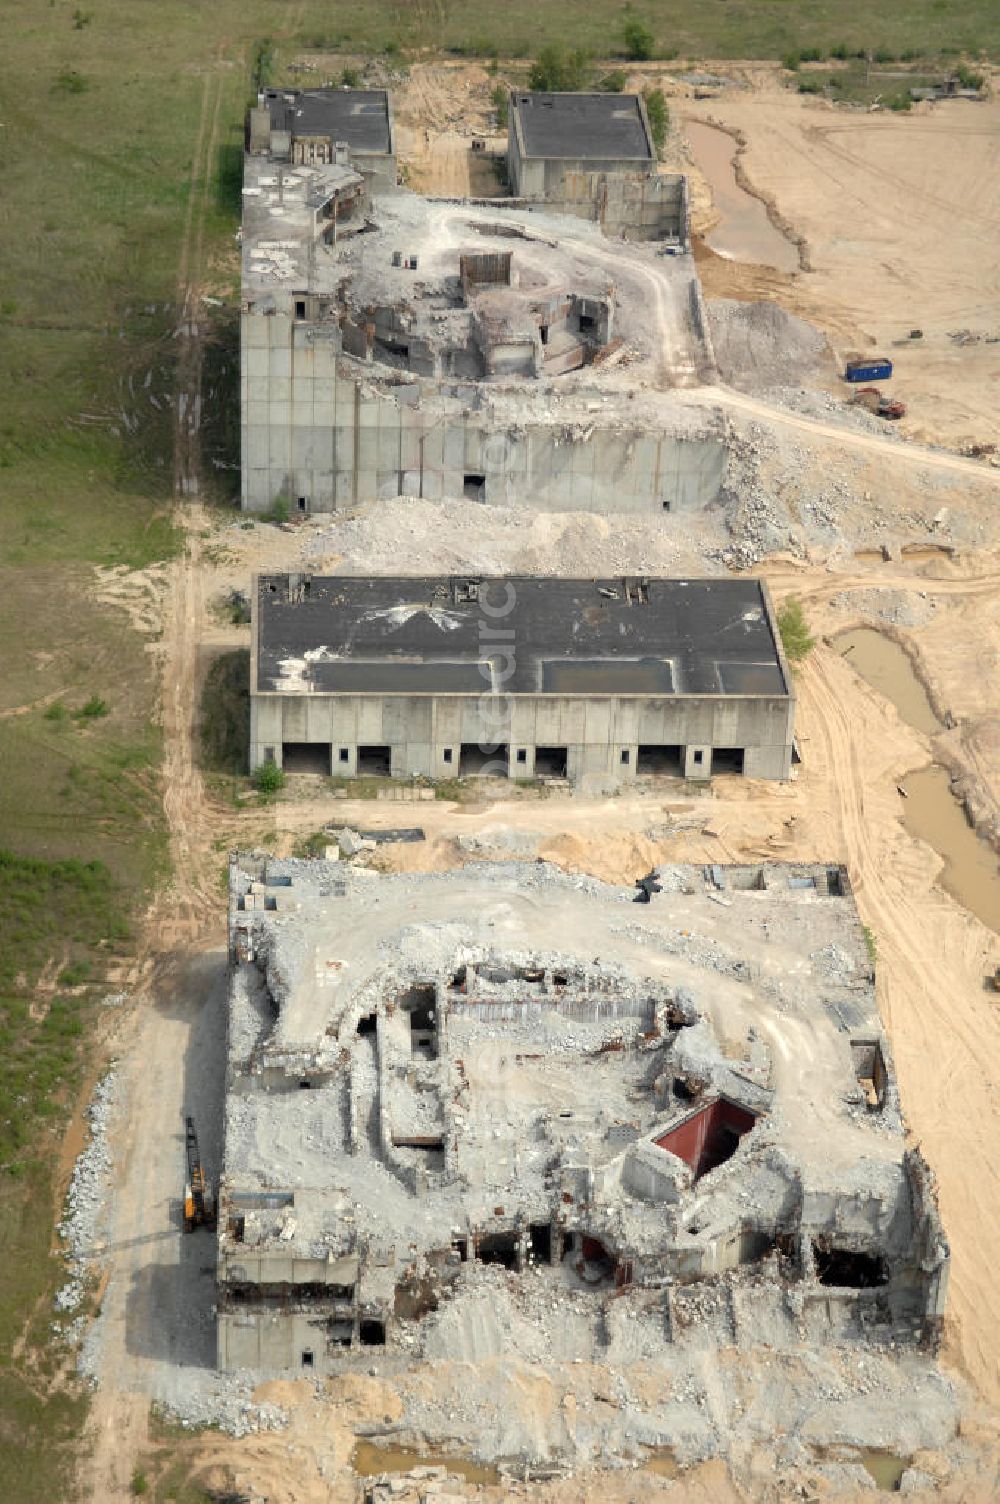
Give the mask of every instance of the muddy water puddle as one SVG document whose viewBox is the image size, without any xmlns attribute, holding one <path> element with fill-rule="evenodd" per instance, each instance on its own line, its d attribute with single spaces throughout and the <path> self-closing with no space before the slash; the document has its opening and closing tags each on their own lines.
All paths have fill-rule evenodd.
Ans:
<svg viewBox="0 0 1000 1504">
<path fill-rule="evenodd" d="M 684 132 L 689 142 L 693 160 L 708 182 L 719 221 L 706 238 L 707 245 L 718 254 L 733 260 L 767 265 L 789 273 L 798 269 L 798 250 L 770 221 L 763 203 L 740 186 L 736 177 L 734 162 L 737 149 L 735 141 L 725 132 L 699 121 L 689 119 L 684 122 Z"/>
<path fill-rule="evenodd" d="M 833 646 L 842 656 L 847 657 L 857 672 L 875 689 L 894 704 L 901 717 L 914 728 L 930 736 L 944 729 L 934 712 L 926 692 L 916 675 L 906 654 L 898 644 L 882 633 L 870 628 L 859 628 L 838 635 L 833 641 Z"/>
<path fill-rule="evenodd" d="M 497 1468 L 473 1462 L 469 1459 L 431 1450 L 423 1451 L 413 1448 L 382 1446 L 366 1441 L 358 1441 L 352 1453 L 350 1466 L 361 1477 L 374 1477 L 384 1474 L 405 1474 L 416 1468 L 440 1467 L 472 1484 L 496 1485 L 502 1480 Z"/>
<path fill-rule="evenodd" d="M 903 1473 L 907 1466 L 907 1461 L 890 1452 L 872 1449 L 866 1449 L 861 1452 L 859 1459 L 861 1464 L 873 1479 L 877 1489 L 887 1491 L 898 1491 Z"/>
<path fill-rule="evenodd" d="M 989 927 L 1000 934 L 1000 865 L 993 849 L 976 835 L 960 802 L 952 795 L 950 775 L 944 768 L 934 765 L 906 775 L 900 785 L 907 795 L 902 810 L 904 826 L 910 834 L 930 844 L 945 862 L 939 880 L 941 886 Z M 893 640 L 870 628 L 861 628 L 838 635 L 832 644 L 873 687 L 893 703 L 904 721 L 930 736 L 943 729 L 905 652 Z"/>
</svg>

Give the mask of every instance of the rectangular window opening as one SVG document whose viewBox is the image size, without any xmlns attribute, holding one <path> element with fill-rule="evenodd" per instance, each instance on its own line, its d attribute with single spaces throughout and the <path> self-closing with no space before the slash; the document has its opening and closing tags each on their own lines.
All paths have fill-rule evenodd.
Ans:
<svg viewBox="0 0 1000 1504">
<path fill-rule="evenodd" d="M 568 757 L 566 747 L 537 747 L 535 754 L 535 776 L 541 778 L 547 777 L 563 778 L 567 776 Z"/>
<path fill-rule="evenodd" d="M 744 748 L 714 748 L 712 752 L 712 770 L 713 776 L 717 774 L 735 774 L 742 775 L 744 771 Z"/>
<path fill-rule="evenodd" d="M 298 496 L 298 508 L 301 513 L 307 511 L 308 503 L 306 496 Z"/>
<path fill-rule="evenodd" d="M 304 320 L 306 317 L 306 301 L 303 299 L 297 299 L 295 302 L 295 315 L 296 319 Z"/>
<path fill-rule="evenodd" d="M 463 496 L 467 499 L 478 501 L 482 500 L 486 479 L 485 474 L 465 473 L 463 477 Z"/>
<path fill-rule="evenodd" d="M 377 1319 L 363 1319 L 360 1323 L 360 1341 L 363 1346 L 384 1346 L 386 1341 L 385 1322 Z"/>
<path fill-rule="evenodd" d="M 301 1365 L 303 1368 L 310 1369 L 314 1367 L 314 1352 L 310 1349 L 302 1350 L 301 1359 Z"/>
<path fill-rule="evenodd" d="M 529 1228 L 529 1250 L 534 1259 L 538 1262 L 551 1263 L 552 1243 L 550 1222 L 540 1224 L 531 1224 Z"/>
<path fill-rule="evenodd" d="M 432 1060 L 438 1057 L 436 990 L 434 984 L 420 984 L 411 987 L 397 999 L 398 1005 L 409 1016 L 411 1056 Z"/>
<path fill-rule="evenodd" d="M 622 765 L 628 765 L 630 761 L 630 749 L 622 749 L 620 755 L 620 760 Z"/>
<path fill-rule="evenodd" d="M 680 776 L 682 772 L 682 750 L 680 745 L 668 744 L 664 745 L 648 744 L 638 746 L 636 770 L 639 775 L 662 776 Z"/>
<path fill-rule="evenodd" d="M 331 750 L 329 744 L 297 742 L 287 742 L 282 744 L 282 762 L 285 773 L 290 776 L 304 775 L 321 776 L 331 776 Z"/>
<path fill-rule="evenodd" d="M 832 1287 L 863 1289 L 880 1287 L 888 1283 L 889 1275 L 888 1268 L 883 1256 L 834 1247 L 824 1247 L 814 1241 L 813 1251 L 819 1284 Z"/>
<path fill-rule="evenodd" d="M 451 764 L 453 760 L 453 749 L 449 747 L 444 749 L 443 754 L 443 759 L 446 764 Z"/>
<path fill-rule="evenodd" d="M 459 773 L 461 777 L 494 777 L 507 778 L 509 771 L 509 748 L 507 744 L 488 744 L 462 743 L 460 750 Z"/>
<path fill-rule="evenodd" d="M 518 764 L 527 764 L 527 749 L 523 748 L 517 749 L 516 760 Z"/>
<path fill-rule="evenodd" d="M 341 763 L 345 763 L 349 762 L 349 749 L 345 747 L 340 747 L 338 753 L 338 761 Z"/>
<path fill-rule="evenodd" d="M 478 1238 L 476 1244 L 476 1257 L 482 1263 L 499 1265 L 509 1270 L 516 1270 L 518 1266 L 518 1237 L 516 1233 L 485 1234 Z"/>
<path fill-rule="evenodd" d="M 356 1030 L 357 1036 L 370 1037 L 375 1035 L 377 1031 L 377 1021 L 375 1012 L 370 1014 L 361 1016 L 358 1021 Z"/>
<path fill-rule="evenodd" d="M 358 750 L 358 760 L 357 771 L 359 776 L 366 777 L 386 777 L 391 776 L 391 746 L 360 746 Z"/>
</svg>

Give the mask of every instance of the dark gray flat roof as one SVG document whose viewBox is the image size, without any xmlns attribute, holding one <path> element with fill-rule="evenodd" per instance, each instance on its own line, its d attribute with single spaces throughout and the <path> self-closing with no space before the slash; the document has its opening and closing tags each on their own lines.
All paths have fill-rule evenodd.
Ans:
<svg viewBox="0 0 1000 1504">
<path fill-rule="evenodd" d="M 594 93 L 530 93 L 515 91 L 511 97 L 512 109 L 520 124 L 523 155 L 527 157 L 586 159 L 654 160 L 655 154 L 645 128 L 638 95 Z"/>
<path fill-rule="evenodd" d="M 587 580 L 521 576 L 503 578 L 318 576 L 270 574 L 257 577 L 254 601 L 257 689 L 258 693 L 480 695 L 492 689 L 518 694 L 629 696 L 724 695 L 783 697 L 788 694 L 761 584 L 753 579 L 697 579 Z"/>
<path fill-rule="evenodd" d="M 290 130 L 293 135 L 322 136 L 346 142 L 358 152 L 387 153 L 391 151 L 391 139 L 388 91 L 382 90 L 324 89 L 310 90 L 268 89 L 266 93 L 266 101 L 270 111 L 272 130 Z"/>
</svg>

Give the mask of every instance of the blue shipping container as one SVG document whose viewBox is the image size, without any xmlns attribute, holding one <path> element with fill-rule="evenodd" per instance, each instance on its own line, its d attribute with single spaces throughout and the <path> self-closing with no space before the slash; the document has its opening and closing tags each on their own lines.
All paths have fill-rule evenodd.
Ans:
<svg viewBox="0 0 1000 1504">
<path fill-rule="evenodd" d="M 866 361 L 852 361 L 847 363 L 845 370 L 845 379 L 849 382 L 865 382 L 890 379 L 892 375 L 892 362 L 884 358 L 874 358 Z"/>
</svg>

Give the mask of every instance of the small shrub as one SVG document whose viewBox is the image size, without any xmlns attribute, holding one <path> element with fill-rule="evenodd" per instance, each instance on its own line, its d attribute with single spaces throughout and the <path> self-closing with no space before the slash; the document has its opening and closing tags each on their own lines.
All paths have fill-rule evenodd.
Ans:
<svg viewBox="0 0 1000 1504">
<path fill-rule="evenodd" d="M 840 61 L 847 61 L 852 55 L 851 51 L 845 43 L 842 42 L 835 45 L 831 50 L 830 54 L 831 58 Z"/>
<path fill-rule="evenodd" d="M 345 66 L 341 75 L 341 83 L 344 87 L 353 89 L 361 86 L 361 74 L 358 69 L 350 66 Z"/>
<path fill-rule="evenodd" d="M 589 80 L 589 55 L 583 48 L 568 52 L 553 43 L 541 50 L 529 73 L 529 90 L 543 92 L 574 92 L 586 88 Z"/>
<path fill-rule="evenodd" d="M 802 49 L 799 55 L 801 63 L 815 63 L 823 60 L 824 55 L 821 49 L 816 47 L 811 47 L 806 49 Z"/>
<path fill-rule="evenodd" d="M 654 47 L 654 36 L 649 27 L 636 16 L 627 14 L 623 26 L 623 35 L 627 58 L 638 61 L 648 61 L 653 57 Z"/>
<path fill-rule="evenodd" d="M 902 92 L 887 97 L 884 102 L 888 109 L 897 112 L 908 112 L 912 107 L 912 100 L 908 92 Z"/>
<path fill-rule="evenodd" d="M 73 713 L 74 719 L 81 721 L 101 719 L 110 715 L 110 708 L 107 702 L 95 693 L 80 707 Z"/>
<path fill-rule="evenodd" d="M 69 94 L 81 94 L 89 89 L 89 84 L 86 78 L 77 70 L 69 68 L 63 68 L 57 75 L 53 85 L 57 91 Z"/>
<path fill-rule="evenodd" d="M 971 69 L 964 62 L 960 62 L 956 69 L 956 77 L 960 86 L 969 89 L 982 90 L 985 83 L 985 76 L 980 72 Z"/>
<path fill-rule="evenodd" d="M 149 1490 L 149 1483 L 145 1473 L 138 1468 L 133 1471 L 130 1485 L 133 1496 L 143 1496 L 147 1494 Z"/>
<path fill-rule="evenodd" d="M 797 71 L 800 65 L 801 57 L 797 51 L 789 51 L 782 56 L 782 64 L 784 68 L 790 71 Z"/>
<path fill-rule="evenodd" d="M 45 719 L 51 722 L 59 724 L 64 723 L 67 719 L 69 713 L 65 704 L 61 701 L 55 701 L 48 706 L 43 713 Z"/>
<path fill-rule="evenodd" d="M 874 965 L 877 959 L 877 938 L 874 932 L 868 925 L 863 925 L 863 931 L 864 941 L 870 962 Z"/>
<path fill-rule="evenodd" d="M 78 8 L 73 13 L 73 21 L 74 29 L 81 30 L 85 29 L 90 23 L 93 15 Z"/>
<path fill-rule="evenodd" d="M 264 520 L 276 524 L 280 524 L 288 521 L 290 511 L 288 499 L 278 496 L 275 500 L 269 512 L 264 514 Z"/>
<path fill-rule="evenodd" d="M 816 76 L 811 76 L 800 78 L 797 85 L 797 91 L 801 94 L 809 94 L 814 95 L 822 93 L 824 88 L 824 81 L 820 78 Z"/>
<path fill-rule="evenodd" d="M 894 60 L 894 54 L 890 49 L 879 47 L 872 52 L 872 61 L 879 64 L 884 64 Z"/>
<path fill-rule="evenodd" d="M 599 82 L 599 87 L 603 92 L 614 93 L 620 93 L 624 91 L 627 80 L 627 76 L 624 70 L 613 70 L 602 77 Z"/>
<path fill-rule="evenodd" d="M 71 963 L 62 969 L 58 976 L 58 984 L 63 987 L 74 987 L 82 985 L 89 979 L 91 969 L 89 961 L 83 959 Z"/>
<path fill-rule="evenodd" d="M 662 90 L 658 89 L 644 90 L 643 95 L 652 136 L 657 151 L 661 150 L 665 142 L 669 123 L 669 114 Z"/>
<path fill-rule="evenodd" d="M 784 652 L 790 663 L 795 664 L 802 662 L 808 655 L 815 645 L 815 638 L 810 634 L 800 601 L 792 597 L 777 612 L 777 622 Z"/>
<path fill-rule="evenodd" d="M 283 771 L 275 762 L 266 761 L 255 770 L 252 779 L 254 786 L 259 794 L 266 798 L 270 798 L 285 786 L 285 776 Z"/>
<path fill-rule="evenodd" d="M 509 91 L 503 83 L 497 83 L 493 88 L 490 95 L 491 103 L 495 111 L 499 128 L 504 131 L 508 127 L 509 111 Z"/>
</svg>

